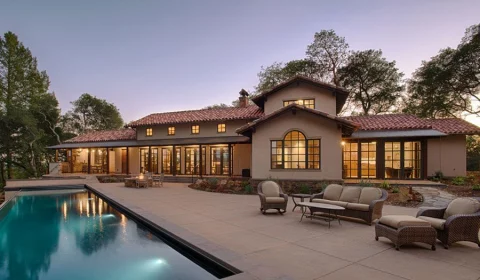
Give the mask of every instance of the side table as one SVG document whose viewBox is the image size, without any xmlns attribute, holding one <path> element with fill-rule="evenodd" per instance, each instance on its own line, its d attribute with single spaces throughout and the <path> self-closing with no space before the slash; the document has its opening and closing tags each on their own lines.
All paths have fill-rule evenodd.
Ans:
<svg viewBox="0 0 480 280">
<path fill-rule="evenodd" d="M 303 213 L 303 206 L 302 206 L 298 204 L 297 203 L 294 198 L 300 198 L 303 203 L 305 198 L 309 198 L 312 196 L 309 194 L 291 194 L 292 200 L 295 206 L 293 207 L 292 212 L 294 211 L 296 207 L 301 207 Z"/>
</svg>

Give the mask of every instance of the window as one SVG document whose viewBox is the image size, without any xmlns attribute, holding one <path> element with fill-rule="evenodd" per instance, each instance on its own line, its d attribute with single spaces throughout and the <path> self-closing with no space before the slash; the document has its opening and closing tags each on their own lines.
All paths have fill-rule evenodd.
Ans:
<svg viewBox="0 0 480 280">
<path fill-rule="evenodd" d="M 285 136 L 283 140 L 277 140 L 271 141 L 271 169 L 320 169 L 320 139 L 306 139 L 305 135 L 298 131 L 291 131 Z"/>
<path fill-rule="evenodd" d="M 175 127 L 168 127 L 168 135 L 175 135 Z"/>
<path fill-rule="evenodd" d="M 152 136 L 153 134 L 153 129 L 151 128 L 147 128 L 146 131 L 146 136 Z"/>
<path fill-rule="evenodd" d="M 313 99 L 300 99 L 298 100 L 288 100 L 283 102 L 284 107 L 294 103 L 296 104 L 305 106 L 306 108 L 315 109 L 315 100 Z"/>
<path fill-rule="evenodd" d="M 198 134 L 199 132 L 199 125 L 192 125 L 191 128 L 191 133 L 194 134 Z"/>
<path fill-rule="evenodd" d="M 217 132 L 220 133 L 225 133 L 226 131 L 226 125 L 224 124 L 218 124 L 217 127 Z"/>
</svg>

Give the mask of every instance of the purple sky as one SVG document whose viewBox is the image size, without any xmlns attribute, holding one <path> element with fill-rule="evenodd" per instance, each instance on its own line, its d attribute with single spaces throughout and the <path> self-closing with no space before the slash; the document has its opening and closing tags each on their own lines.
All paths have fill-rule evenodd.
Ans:
<svg viewBox="0 0 480 280">
<path fill-rule="evenodd" d="M 382 49 L 387 59 L 394 60 L 407 77 L 426 59 L 436 54 L 440 49 L 448 46 L 455 47 L 463 35 L 465 28 L 479 22 L 480 1 L 301 1 L 224 1 L 157 1 L 84 0 L 80 1 L 17 1 L 9 0 L 0 4 L 0 32 L 13 31 L 38 59 L 40 68 L 46 70 L 51 80 L 51 88 L 56 94 L 64 113 L 70 108 L 70 103 L 82 93 L 87 92 L 114 103 L 119 109 L 126 122 L 133 120 L 154 112 L 195 109 L 216 103 L 229 103 L 237 97 L 241 87 L 251 92 L 258 81 L 257 75 L 262 65 L 269 65 L 274 62 L 303 58 L 306 46 L 312 42 L 314 33 L 323 29 L 333 29 L 347 40 L 352 50 Z"/>
</svg>

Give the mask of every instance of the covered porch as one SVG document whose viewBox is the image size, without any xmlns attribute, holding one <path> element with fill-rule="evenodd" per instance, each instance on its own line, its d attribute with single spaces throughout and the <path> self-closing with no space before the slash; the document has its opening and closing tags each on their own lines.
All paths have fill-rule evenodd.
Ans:
<svg viewBox="0 0 480 280">
<path fill-rule="evenodd" d="M 50 164 L 50 175 L 67 174 L 138 174 L 148 172 L 170 176 L 200 177 L 205 176 L 238 176 L 249 177 L 251 165 L 251 144 L 239 140 L 246 140 L 235 137 L 234 141 L 223 142 L 220 138 L 215 141 L 211 138 L 209 142 L 204 139 L 195 139 L 196 144 L 185 141 L 176 141 L 181 143 L 164 143 L 167 145 L 159 145 L 155 143 L 144 143 L 145 141 L 131 141 L 132 146 L 118 146 L 122 143 L 88 143 L 64 144 L 52 147 L 56 149 L 56 156 L 55 163 Z"/>
</svg>

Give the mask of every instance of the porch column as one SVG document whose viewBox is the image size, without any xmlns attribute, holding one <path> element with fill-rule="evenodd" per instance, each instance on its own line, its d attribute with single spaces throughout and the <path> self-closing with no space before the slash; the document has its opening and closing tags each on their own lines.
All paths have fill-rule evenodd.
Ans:
<svg viewBox="0 0 480 280">
<path fill-rule="evenodd" d="M 228 161 L 229 167 L 228 174 L 230 178 L 232 174 L 232 146 L 231 144 L 230 144 L 228 144 Z"/>
<path fill-rule="evenodd" d="M 171 169 L 172 169 L 171 171 L 173 176 L 176 176 L 176 162 L 177 158 L 176 157 L 176 147 L 177 146 L 173 145 L 172 158 L 172 165 Z"/>
<path fill-rule="evenodd" d="M 87 173 L 90 174 L 91 172 L 91 150 L 89 147 L 87 151 L 88 156 L 87 161 Z"/>
<path fill-rule="evenodd" d="M 199 159 L 200 157 L 199 162 L 200 160 L 199 165 L 199 174 L 200 178 L 202 178 L 203 170 L 203 159 L 202 146 L 200 143 L 199 148 Z"/>
<path fill-rule="evenodd" d="M 151 146 L 148 146 L 148 171 L 151 172 L 152 172 L 151 166 L 152 164 L 152 156 L 151 152 L 152 154 Z"/>
<path fill-rule="evenodd" d="M 106 148 L 106 174 L 109 174 L 110 161 L 109 154 L 109 148 Z"/>
<path fill-rule="evenodd" d="M 55 149 L 55 162 L 58 162 L 58 149 Z"/>
<path fill-rule="evenodd" d="M 129 149 L 130 148 L 126 147 L 126 172 L 128 176 L 129 173 Z"/>
</svg>

